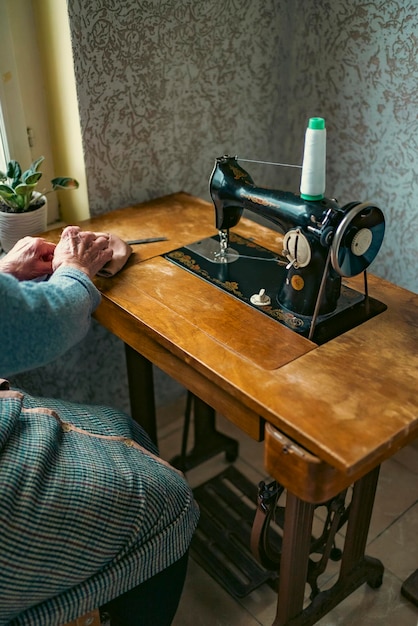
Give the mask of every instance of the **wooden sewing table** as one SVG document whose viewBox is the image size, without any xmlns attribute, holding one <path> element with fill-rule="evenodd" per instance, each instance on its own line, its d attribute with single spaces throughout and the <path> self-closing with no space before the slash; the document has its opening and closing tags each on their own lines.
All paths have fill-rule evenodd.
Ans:
<svg viewBox="0 0 418 626">
<path fill-rule="evenodd" d="M 144 364 L 155 364 L 214 410 L 218 411 L 257 441 L 264 440 L 266 471 L 288 490 L 280 567 L 277 615 L 273 625 L 312 624 L 363 582 L 378 587 L 383 570 L 364 554 L 380 464 L 418 435 L 418 296 L 369 274 L 369 294 L 386 304 L 388 310 L 320 347 L 164 258 L 162 254 L 216 234 L 213 205 L 182 192 L 132 207 L 114 211 L 82 222 L 82 228 L 112 232 L 127 240 L 164 235 L 168 240 L 134 247 L 134 252 L 124 269 L 112 279 L 99 278 L 95 281 L 104 298 L 94 317 L 127 344 L 128 368 L 133 415 L 155 436 L 154 404 L 145 394 L 150 381 L 144 374 Z M 337 495 L 352 484 L 354 488 L 339 579 L 332 591 L 317 595 L 313 607 L 302 611 L 314 506 Z M 233 231 L 272 250 L 280 250 L 282 235 L 243 218 Z M 362 276 L 347 281 L 361 292 Z M 57 240 L 59 233 L 54 231 L 47 236 Z"/>
</svg>

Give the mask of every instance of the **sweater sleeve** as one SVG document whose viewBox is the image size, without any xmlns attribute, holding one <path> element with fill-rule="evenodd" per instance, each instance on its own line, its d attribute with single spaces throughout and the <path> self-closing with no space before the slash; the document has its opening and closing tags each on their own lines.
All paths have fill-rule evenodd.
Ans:
<svg viewBox="0 0 418 626">
<path fill-rule="evenodd" d="M 62 266 L 46 281 L 41 282 L 31 281 L 19 281 L 10 275 L 0 273 L 0 376 L 5 377 L 46 364 L 61 355 L 83 338 L 89 329 L 92 314 L 100 302 L 100 294 L 86 274 L 73 268 Z"/>
</svg>

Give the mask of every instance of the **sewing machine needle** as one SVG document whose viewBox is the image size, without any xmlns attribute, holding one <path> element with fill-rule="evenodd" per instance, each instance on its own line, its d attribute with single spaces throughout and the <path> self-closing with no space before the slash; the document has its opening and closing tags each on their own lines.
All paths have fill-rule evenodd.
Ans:
<svg viewBox="0 0 418 626">
<path fill-rule="evenodd" d="M 129 245 L 133 245 L 149 243 L 161 241 L 166 241 L 168 237 L 155 237 L 151 238 L 147 238 L 134 240 L 125 241 Z"/>
</svg>

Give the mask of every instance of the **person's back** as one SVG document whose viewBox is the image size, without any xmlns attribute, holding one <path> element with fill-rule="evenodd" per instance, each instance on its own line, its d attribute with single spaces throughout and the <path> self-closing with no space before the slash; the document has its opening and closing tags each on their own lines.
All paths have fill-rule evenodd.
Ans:
<svg viewBox="0 0 418 626">
<path fill-rule="evenodd" d="M 158 457 L 156 448 L 143 430 L 128 416 L 107 407 L 95 407 L 30 396 L 3 380 L 0 389 L 0 473 L 3 487 L 0 493 L 0 623 L 39 625 L 68 621 L 97 606 L 104 607 L 110 615 L 112 625 L 170 625 L 176 609 L 186 573 L 188 548 L 198 520 L 198 509 L 189 486 L 181 474 Z M 38 238 L 25 238 L 0 261 L 0 308 L 3 337 L 0 354 L 0 377 L 7 379 L 16 373 L 50 361 L 82 338 L 89 326 L 91 314 L 101 299 L 91 279 L 111 257 L 106 235 L 82 232 L 77 227 L 68 227 L 56 247 Z M 50 280 L 38 282 L 30 280 L 47 274 Z"/>
</svg>

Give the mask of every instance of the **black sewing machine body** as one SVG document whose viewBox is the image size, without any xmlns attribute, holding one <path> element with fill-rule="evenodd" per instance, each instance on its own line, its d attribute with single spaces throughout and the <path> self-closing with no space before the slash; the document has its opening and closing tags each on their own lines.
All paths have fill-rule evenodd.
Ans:
<svg viewBox="0 0 418 626">
<path fill-rule="evenodd" d="M 218 230 L 230 229 L 238 223 L 245 209 L 259 214 L 275 223 L 284 233 L 297 225 L 304 227 L 322 223 L 329 209 L 337 213 L 341 211 L 336 202 L 325 198 L 320 201 L 307 201 L 288 191 L 266 189 L 257 187 L 249 174 L 240 166 L 236 157 L 223 156 L 217 159 L 209 183 L 210 192 L 215 208 L 215 219 Z"/>
<path fill-rule="evenodd" d="M 378 207 L 368 203 L 352 202 L 341 208 L 335 200 L 326 198 L 310 201 L 290 192 L 257 187 L 249 174 L 238 163 L 237 157 L 224 156 L 217 159 L 210 180 L 210 193 L 215 207 L 215 222 L 220 234 L 219 243 L 212 238 L 195 243 L 181 250 L 170 253 L 167 257 L 199 275 L 296 331 L 322 343 L 384 310 L 386 306 L 368 296 L 366 270 L 377 254 L 383 240 L 385 225 L 383 213 Z M 231 229 L 238 224 L 245 209 L 272 222 L 284 234 L 283 251 L 268 251 L 236 235 Z M 360 294 L 344 285 L 341 279 L 363 273 L 365 277 L 365 294 Z"/>
</svg>

